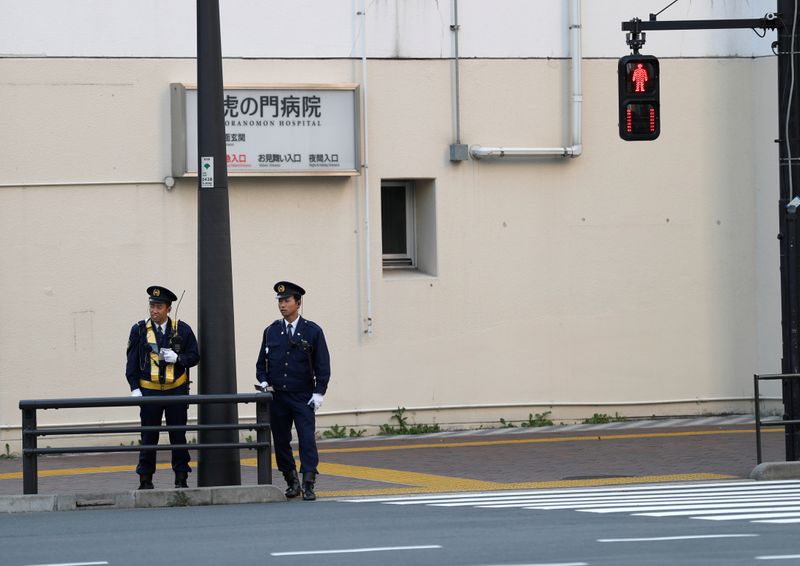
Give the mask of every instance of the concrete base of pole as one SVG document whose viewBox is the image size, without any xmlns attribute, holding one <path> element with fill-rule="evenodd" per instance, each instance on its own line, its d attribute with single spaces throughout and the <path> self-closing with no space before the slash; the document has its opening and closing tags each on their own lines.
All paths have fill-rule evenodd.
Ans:
<svg viewBox="0 0 800 566">
<path fill-rule="evenodd" d="M 800 479 L 800 461 L 793 461 L 789 462 L 764 462 L 755 467 L 751 473 L 749 478 L 760 481 Z"/>
</svg>

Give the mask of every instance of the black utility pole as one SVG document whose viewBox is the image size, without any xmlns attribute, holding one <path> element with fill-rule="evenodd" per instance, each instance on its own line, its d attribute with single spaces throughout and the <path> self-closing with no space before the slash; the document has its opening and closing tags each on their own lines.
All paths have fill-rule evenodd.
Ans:
<svg viewBox="0 0 800 566">
<path fill-rule="evenodd" d="M 791 35 L 800 31 L 795 25 L 795 0 L 778 0 L 778 9 L 783 25 L 778 30 L 779 151 L 780 165 L 779 229 L 782 309 L 782 336 L 783 342 L 782 373 L 800 373 L 800 255 L 798 251 L 798 225 L 800 212 L 796 206 L 790 208 L 786 207 L 800 191 L 800 121 L 800 59 L 797 54 L 798 40 Z M 783 380 L 784 420 L 800 419 L 800 380 Z M 800 460 L 800 428 L 796 425 L 785 425 L 786 461 Z"/>
<path fill-rule="evenodd" d="M 236 393 L 236 376 L 229 205 L 224 120 L 222 66 L 219 8 L 219 0 L 197 0 L 198 172 L 198 321 L 200 358 L 198 388 L 199 394 L 215 394 Z M 201 445 L 238 441 L 238 430 L 199 430 L 200 452 L 198 466 L 198 486 L 241 485 L 241 478 L 238 449 L 223 449 L 203 450 Z M 200 425 L 217 424 L 233 424 L 239 421 L 236 404 L 210 404 L 199 406 L 199 421 Z"/>
</svg>

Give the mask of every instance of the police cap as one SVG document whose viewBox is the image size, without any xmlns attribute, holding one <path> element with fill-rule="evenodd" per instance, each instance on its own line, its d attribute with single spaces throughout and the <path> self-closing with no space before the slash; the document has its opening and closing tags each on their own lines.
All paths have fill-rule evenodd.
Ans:
<svg viewBox="0 0 800 566">
<path fill-rule="evenodd" d="M 276 298 L 279 299 L 297 295 L 301 296 L 305 294 L 305 290 L 298 285 L 287 281 L 279 281 L 273 286 L 276 293 Z"/>
<path fill-rule="evenodd" d="M 172 302 L 177 300 L 177 296 L 167 288 L 160 286 L 151 286 L 146 289 L 149 296 L 149 303 L 160 303 L 171 304 Z"/>
</svg>

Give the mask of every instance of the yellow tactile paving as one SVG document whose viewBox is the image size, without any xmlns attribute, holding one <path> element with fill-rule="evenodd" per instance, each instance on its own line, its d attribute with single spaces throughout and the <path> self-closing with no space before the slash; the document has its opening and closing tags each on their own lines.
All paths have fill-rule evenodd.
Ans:
<svg viewBox="0 0 800 566">
<path fill-rule="evenodd" d="M 399 487 L 319 492 L 322 496 L 343 496 L 453 491 L 465 491 L 590 486 L 653 482 L 729 479 L 736 476 L 717 474 L 688 474 L 572 480 L 518 483 L 501 483 L 388 469 L 320 462 L 320 474 L 386 483 L 409 487 Z M 591 435 L 431 443 L 410 443 L 376 446 L 358 446 L 343 448 L 321 448 L 318 452 L 327 454 L 426 449 L 496 446 L 543 443 L 628 440 L 633 439 L 683 437 L 734 434 L 755 434 L 753 429 L 724 429 L 720 430 Z M 38 473 L 40 477 L 126 472 L 135 472 L 135 465 L 53 469 L 40 469 Z M 0 479 L 22 479 L 22 472 L 0 473 Z M 256 458 L 243 458 L 241 464 L 247 466 L 256 466 Z M 170 463 L 157 464 L 157 469 L 170 469 Z M 764 433 L 783 431 L 765 429 Z M 275 468 L 274 456 L 271 465 Z"/>
<path fill-rule="evenodd" d="M 418 487 L 423 487 L 438 491 L 493 490 L 504 488 L 504 484 L 463 478 L 437 475 L 370 467 L 325 463 L 320 463 L 318 469 L 321 474 L 352 478 Z"/>
<path fill-rule="evenodd" d="M 54 469 L 38 469 L 38 477 L 69 476 L 75 475 L 94 474 L 124 472 L 135 472 L 136 465 L 122 465 L 120 466 L 107 466 L 87 467 Z M 0 480 L 5 479 L 22 479 L 22 472 L 13 472 L 9 473 L 0 473 Z M 166 463 L 156 465 L 156 469 L 171 469 L 171 464 Z"/>
<path fill-rule="evenodd" d="M 580 480 L 566 480 L 531 482 L 502 483 L 494 482 L 482 482 L 442 476 L 428 476 L 424 474 L 412 474 L 417 477 L 405 478 L 397 478 L 425 482 L 427 477 L 436 479 L 429 484 L 421 483 L 414 487 L 400 488 L 343 490 L 335 491 L 317 491 L 317 495 L 323 497 L 344 497 L 378 495 L 398 495 L 416 493 L 429 493 L 471 491 L 513 490 L 522 489 L 540 489 L 574 487 L 586 487 L 643 483 L 694 481 L 703 481 L 719 479 L 734 479 L 738 476 L 707 473 L 656 475 L 632 477 L 604 478 Z M 363 478 L 380 481 L 380 472 L 395 472 L 392 470 L 374 470 L 371 478 Z M 396 474 L 388 473 L 385 481 L 392 481 L 387 478 L 395 478 Z M 394 483 L 405 483 L 403 480 Z"/>
<path fill-rule="evenodd" d="M 685 437 L 730 434 L 755 434 L 755 430 L 732 430 L 671 432 L 657 433 L 613 434 L 583 435 L 579 436 L 551 437 L 478 441 L 430 443 L 410 444 L 401 444 L 389 446 L 358 447 L 348 448 L 319 449 L 319 453 L 337 453 L 383 451 L 435 448 L 492 446 L 497 445 L 510 445 L 544 443 L 574 442 L 604 440 L 624 440 L 650 438 Z M 761 433 L 772 432 L 783 432 L 777 430 L 763 431 Z"/>
</svg>

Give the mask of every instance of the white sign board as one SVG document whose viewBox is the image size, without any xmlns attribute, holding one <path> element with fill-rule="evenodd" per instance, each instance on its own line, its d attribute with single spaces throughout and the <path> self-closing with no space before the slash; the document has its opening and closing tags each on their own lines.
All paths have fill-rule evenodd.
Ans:
<svg viewBox="0 0 800 566">
<path fill-rule="evenodd" d="M 357 102 L 357 85 L 342 85 L 286 85 L 228 88 L 224 90 L 224 111 L 227 167 L 229 175 L 358 175 Z M 172 85 L 173 176 L 197 175 L 197 88 L 181 85 Z"/>
</svg>

